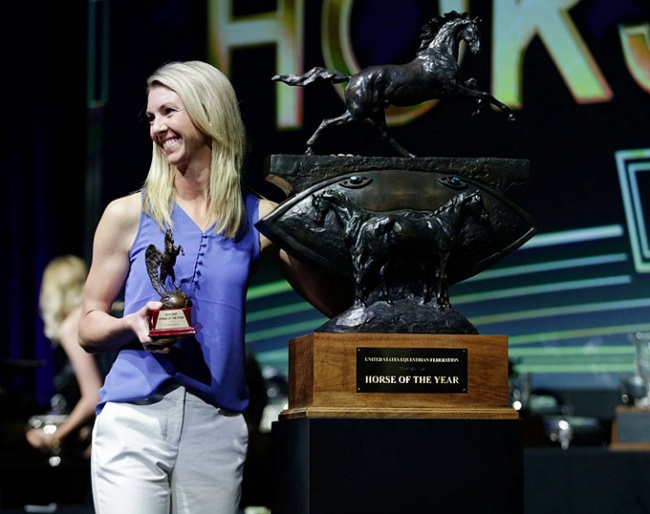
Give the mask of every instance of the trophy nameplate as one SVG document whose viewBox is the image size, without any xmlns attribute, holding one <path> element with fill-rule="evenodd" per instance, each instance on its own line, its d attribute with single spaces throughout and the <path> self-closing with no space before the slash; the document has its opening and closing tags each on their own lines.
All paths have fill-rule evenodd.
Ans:
<svg viewBox="0 0 650 514">
<path fill-rule="evenodd" d="M 162 308 L 153 312 L 150 321 L 150 327 L 149 336 L 154 337 L 188 335 L 196 333 L 196 328 L 192 324 L 191 312 L 192 302 L 189 296 L 181 290 L 176 283 L 174 268 L 174 264 L 179 253 L 185 254 L 181 245 L 175 246 L 171 230 L 167 230 L 165 234 L 165 251 L 161 251 L 152 244 L 147 247 L 145 258 L 148 274 L 154 288 L 160 296 L 163 304 Z M 167 286 L 168 281 L 172 283 L 173 289 Z"/>
<path fill-rule="evenodd" d="M 150 327 L 149 336 L 154 337 L 182 335 L 196 334 L 196 329 L 191 324 L 191 307 L 179 308 L 167 308 L 163 308 L 154 312 L 151 317 L 150 322 Z"/>
</svg>

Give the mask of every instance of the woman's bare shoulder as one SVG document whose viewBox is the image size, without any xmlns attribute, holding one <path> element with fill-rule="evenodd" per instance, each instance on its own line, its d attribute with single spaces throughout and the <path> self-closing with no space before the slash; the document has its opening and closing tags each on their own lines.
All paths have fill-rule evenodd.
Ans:
<svg viewBox="0 0 650 514">
<path fill-rule="evenodd" d="M 109 202 L 105 209 L 102 217 L 104 221 L 108 220 L 112 223 L 124 228 L 138 223 L 142 209 L 142 197 L 140 192 L 136 192 L 122 197 L 117 198 Z"/>
<path fill-rule="evenodd" d="M 142 208 L 142 202 L 141 193 L 134 193 L 113 200 L 107 205 L 97 227 L 96 234 L 96 241 L 101 242 L 105 242 L 110 245 L 118 246 L 124 249 L 129 249 L 134 239 L 139 225 Z"/>
<path fill-rule="evenodd" d="M 141 192 L 135 192 L 128 195 L 117 198 L 110 201 L 106 208 L 106 212 L 115 216 L 131 216 L 135 214 L 139 214 L 141 212 L 142 204 L 142 196 Z"/>
</svg>

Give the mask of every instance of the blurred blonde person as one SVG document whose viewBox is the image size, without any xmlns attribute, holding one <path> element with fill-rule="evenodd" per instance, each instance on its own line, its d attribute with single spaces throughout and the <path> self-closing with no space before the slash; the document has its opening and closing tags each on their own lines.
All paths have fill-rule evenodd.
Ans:
<svg viewBox="0 0 650 514">
<path fill-rule="evenodd" d="M 32 446 L 46 453 L 53 453 L 64 447 L 79 451 L 84 457 L 89 457 L 90 451 L 89 445 L 83 443 L 89 440 L 88 428 L 92 425 L 95 415 L 95 407 L 99 400 L 99 392 L 103 379 L 94 356 L 88 353 L 80 346 L 78 338 L 78 325 L 80 320 L 84 286 L 88 271 L 87 263 L 80 257 L 73 255 L 57 256 L 49 262 L 43 273 L 39 299 L 39 312 L 44 323 L 44 333 L 54 345 L 60 345 L 71 365 L 79 388 L 80 396 L 63 423 L 59 425 L 54 433 L 47 433 L 41 428 L 33 428 L 27 431 L 26 438 Z"/>
</svg>

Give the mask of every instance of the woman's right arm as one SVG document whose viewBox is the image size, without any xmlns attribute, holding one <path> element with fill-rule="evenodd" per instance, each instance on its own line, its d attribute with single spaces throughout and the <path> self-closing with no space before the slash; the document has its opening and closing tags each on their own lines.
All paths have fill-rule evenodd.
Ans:
<svg viewBox="0 0 650 514">
<path fill-rule="evenodd" d="M 85 287 L 81 319 L 79 325 L 79 342 L 84 349 L 89 352 L 113 351 L 136 339 L 143 343 L 152 342 L 148 335 L 149 327 L 149 316 L 152 310 L 161 306 L 161 302 L 150 302 L 140 311 L 118 318 L 110 314 L 112 304 L 122 289 L 129 270 L 129 252 L 137 233 L 141 211 L 141 196 L 139 192 L 113 201 L 108 205 L 99 222 L 94 236 L 92 261 Z"/>
</svg>

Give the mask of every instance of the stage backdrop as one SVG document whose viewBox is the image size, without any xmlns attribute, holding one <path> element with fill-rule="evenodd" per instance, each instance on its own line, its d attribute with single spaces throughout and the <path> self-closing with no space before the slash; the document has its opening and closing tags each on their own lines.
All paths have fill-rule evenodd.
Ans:
<svg viewBox="0 0 650 514">
<path fill-rule="evenodd" d="M 404 146 L 419 156 L 498 157 L 531 160 L 531 179 L 506 194 L 535 219 L 541 230 L 530 242 L 488 270 L 451 288 L 451 303 L 484 334 L 504 334 L 509 337 L 510 355 L 520 372 L 532 375 L 533 386 L 563 389 L 618 388 L 620 379 L 633 373 L 634 351 L 629 334 L 650 330 L 650 243 L 646 226 L 650 221 L 650 8 L 646 0 L 596 0 L 390 1 L 370 0 L 308 1 L 218 1 L 207 2 L 149 1 L 110 3 L 109 56 L 102 67 L 99 51 L 88 76 L 98 83 L 105 79 L 108 88 L 101 110 L 102 137 L 97 139 L 102 181 L 94 201 L 101 208 L 109 199 L 138 188 L 146 173 L 150 152 L 147 124 L 138 118 L 145 103 L 144 82 L 147 75 L 165 61 L 180 58 L 207 58 L 227 73 L 235 83 L 251 139 L 247 181 L 262 189 L 261 179 L 266 157 L 272 154 L 300 154 L 322 119 L 340 115 L 344 109 L 340 88 L 328 84 L 295 88 L 270 80 L 276 73 L 300 73 L 318 65 L 351 73 L 372 64 L 403 63 L 413 58 L 421 26 L 431 17 L 450 10 L 466 11 L 481 18 L 483 50 L 479 55 L 464 54 L 461 71 L 515 110 L 515 123 L 489 107 L 478 117 L 470 116 L 475 105 L 467 99 L 447 100 L 391 113 L 389 131 Z M 326 320 L 297 296 L 272 268 L 262 267 L 250 292 L 247 343 L 263 364 L 287 370 L 287 340 L 312 331 Z M 328 130 L 314 147 L 318 154 L 394 155 L 365 123 Z"/>
</svg>

